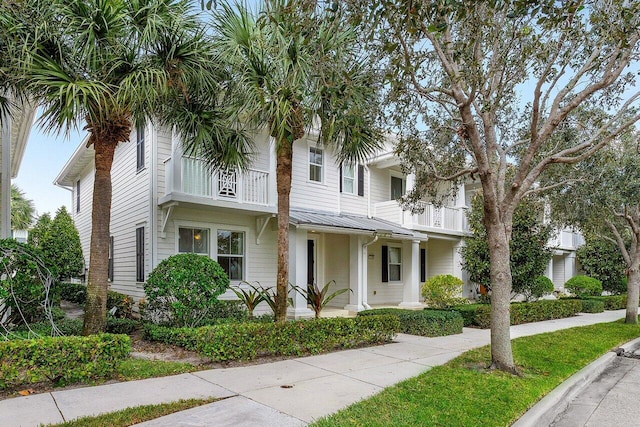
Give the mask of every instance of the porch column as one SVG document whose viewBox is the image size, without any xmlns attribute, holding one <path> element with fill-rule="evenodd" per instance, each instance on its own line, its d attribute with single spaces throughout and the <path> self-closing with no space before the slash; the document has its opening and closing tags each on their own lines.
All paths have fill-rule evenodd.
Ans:
<svg viewBox="0 0 640 427">
<path fill-rule="evenodd" d="M 404 285 L 403 290 L 403 300 L 399 306 L 403 308 L 412 308 L 423 307 L 419 300 L 420 296 L 420 282 L 419 269 L 420 265 L 419 252 L 419 240 L 403 241 L 403 281 Z"/>
<path fill-rule="evenodd" d="M 307 231 L 298 229 L 291 226 L 289 232 L 289 282 L 306 290 L 307 278 Z M 293 300 L 293 306 L 288 307 L 286 316 L 296 319 L 306 317 L 311 317 L 315 314 L 307 306 L 307 301 L 305 296 L 294 290 L 290 290 L 289 295 Z"/>
<path fill-rule="evenodd" d="M 0 136 L 1 142 L 1 151 L 0 156 L 1 160 L 0 177 L 0 239 L 11 238 L 11 228 L 10 213 L 11 204 L 10 200 L 11 172 L 11 128 L 12 124 L 9 115 L 3 115 L 2 120 L 2 124 Z"/>
<path fill-rule="evenodd" d="M 549 260 L 544 274 L 547 278 L 553 282 L 553 256 L 551 256 Z M 554 285 L 554 289 L 556 290 L 560 290 L 559 287 L 555 286 L 555 282 Z"/>
<path fill-rule="evenodd" d="M 564 283 L 575 275 L 575 252 L 571 252 L 565 255 L 564 264 L 565 262 L 564 271 Z"/>
<path fill-rule="evenodd" d="M 367 268 L 367 258 L 363 254 L 366 249 L 362 247 L 363 243 L 362 239 L 356 235 L 349 235 L 349 242 L 350 266 L 349 268 L 350 284 L 349 303 L 343 308 L 347 310 L 356 312 L 364 310 L 365 308 L 363 304 L 363 288 L 365 280 Z"/>
<path fill-rule="evenodd" d="M 462 239 L 460 241 L 453 245 L 452 268 L 452 273 L 450 273 L 466 282 L 466 274 L 463 269 L 463 262 L 462 257 L 460 253 L 460 249 L 465 245 Z"/>
</svg>

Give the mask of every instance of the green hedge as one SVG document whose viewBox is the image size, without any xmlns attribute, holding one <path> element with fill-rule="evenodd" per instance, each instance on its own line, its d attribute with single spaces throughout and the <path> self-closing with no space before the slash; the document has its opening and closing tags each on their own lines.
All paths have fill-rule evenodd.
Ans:
<svg viewBox="0 0 640 427">
<path fill-rule="evenodd" d="M 574 299 L 562 299 L 558 300 L 542 300 L 534 302 L 524 303 L 512 303 L 510 309 L 511 321 L 511 325 L 516 325 L 526 323 L 570 317 L 571 317 L 582 311 L 582 304 L 580 300 Z M 487 304 L 472 304 L 452 308 L 452 310 L 459 312 L 463 318 L 465 326 L 470 326 L 482 328 L 489 328 L 491 324 L 490 315 L 491 307 Z"/>
<path fill-rule="evenodd" d="M 454 311 L 450 311 L 427 309 L 418 311 L 392 308 L 385 308 L 360 311 L 357 316 L 386 315 L 392 315 L 397 316 L 400 322 L 400 332 L 413 335 L 417 335 L 431 337 L 451 335 L 462 333 L 463 324 L 463 320 L 459 313 Z"/>
<path fill-rule="evenodd" d="M 581 299 L 582 307 L 582 313 L 602 313 L 605 309 L 605 305 L 604 301 L 588 299 Z"/>
<path fill-rule="evenodd" d="M 604 305 L 604 310 L 613 310 L 626 309 L 627 296 L 625 293 L 620 295 L 602 296 L 588 297 L 584 299 L 589 300 L 602 301 Z"/>
<path fill-rule="evenodd" d="M 0 332 L 0 341 L 4 339 L 27 338 L 34 338 L 34 333 L 36 338 L 43 337 L 52 336 L 52 327 L 49 321 L 29 324 L 29 328 L 21 327 L 4 333 Z M 112 334 L 130 334 L 140 327 L 140 321 L 132 319 L 118 318 L 107 315 L 105 332 Z M 62 319 L 55 321 L 56 327 L 61 335 L 68 336 L 78 336 L 82 334 L 83 324 L 82 320 L 76 319 Z"/>
<path fill-rule="evenodd" d="M 56 283 L 54 290 L 56 296 L 61 299 L 82 305 L 86 304 L 87 290 L 86 285 L 66 282 Z M 114 315 L 114 316 L 120 318 L 132 318 L 132 311 L 133 301 L 131 297 L 127 295 L 113 291 L 107 291 L 107 311 L 114 307 L 118 307 Z"/>
<path fill-rule="evenodd" d="M 0 390 L 48 380 L 56 385 L 60 385 L 100 378 L 106 378 L 112 376 L 119 361 L 127 357 L 130 349 L 130 341 L 128 336 L 122 335 L 101 334 L 85 337 L 48 337 L 36 339 L 4 341 L 0 342 Z"/>
<path fill-rule="evenodd" d="M 298 356 L 308 354 L 316 354 L 336 349 L 351 348 L 360 346 L 390 342 L 399 330 L 399 319 L 394 316 L 371 316 L 356 318 L 327 318 L 281 323 L 271 323 L 253 322 L 224 324 L 197 328 L 171 328 L 150 324 L 144 324 L 145 338 L 150 340 L 159 341 L 193 350 L 214 361 L 249 360 L 263 356 Z"/>
</svg>

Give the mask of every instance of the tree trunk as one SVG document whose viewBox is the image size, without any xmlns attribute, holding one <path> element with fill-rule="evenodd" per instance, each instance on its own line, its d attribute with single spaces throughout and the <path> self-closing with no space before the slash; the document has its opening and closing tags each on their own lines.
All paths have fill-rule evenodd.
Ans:
<svg viewBox="0 0 640 427">
<path fill-rule="evenodd" d="M 97 137 L 93 144 L 95 152 L 95 172 L 92 209 L 92 229 L 90 247 L 90 264 L 89 268 L 83 334 L 88 335 L 103 332 L 106 324 L 106 305 L 108 285 L 108 260 L 110 233 L 110 222 L 112 191 L 111 170 L 116 144 L 110 141 L 105 141 Z"/>
<path fill-rule="evenodd" d="M 492 359 L 491 368 L 517 374 L 513 358 L 510 337 L 510 305 L 512 285 L 512 278 L 510 266 L 510 234 L 507 230 L 508 225 L 495 214 L 489 213 L 485 204 L 485 225 L 487 232 L 490 260 L 491 296 L 491 355 Z"/>
<path fill-rule="evenodd" d="M 286 316 L 289 282 L 289 223 L 290 195 L 292 175 L 292 145 L 286 141 L 278 141 L 277 152 L 277 168 L 276 172 L 277 184 L 278 211 L 277 215 L 278 221 L 277 258 L 276 309 L 275 317 L 277 322 L 285 322 Z"/>
<path fill-rule="evenodd" d="M 625 319 L 625 323 L 630 324 L 638 324 L 638 304 L 640 296 L 640 250 L 637 249 L 631 253 L 631 262 L 628 271 L 626 315 Z"/>
</svg>

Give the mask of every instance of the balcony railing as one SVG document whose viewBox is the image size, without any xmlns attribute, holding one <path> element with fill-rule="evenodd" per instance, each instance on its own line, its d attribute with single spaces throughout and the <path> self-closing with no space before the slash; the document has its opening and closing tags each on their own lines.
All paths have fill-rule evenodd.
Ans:
<svg viewBox="0 0 640 427">
<path fill-rule="evenodd" d="M 556 232 L 555 236 L 553 236 L 549 242 L 550 246 L 561 248 L 570 249 L 578 248 L 584 244 L 584 239 L 581 233 L 573 231 L 570 229 L 564 229 Z"/>
<path fill-rule="evenodd" d="M 451 207 L 447 206 L 439 207 L 425 203 L 423 206 L 424 209 L 422 213 L 412 214 L 411 212 L 402 210 L 397 201 L 389 201 L 374 204 L 374 216 L 383 219 L 390 221 L 408 228 L 432 228 L 450 231 L 461 232 L 468 230 L 468 226 L 464 207 Z"/>
<path fill-rule="evenodd" d="M 269 176 L 268 172 L 250 169 L 241 172 L 237 171 L 219 171 L 213 172 L 209 169 L 204 161 L 194 158 L 183 156 L 178 167 L 173 162 L 171 158 L 165 161 L 166 193 L 179 192 L 191 195 L 221 200 L 260 205 L 269 205 Z"/>
</svg>

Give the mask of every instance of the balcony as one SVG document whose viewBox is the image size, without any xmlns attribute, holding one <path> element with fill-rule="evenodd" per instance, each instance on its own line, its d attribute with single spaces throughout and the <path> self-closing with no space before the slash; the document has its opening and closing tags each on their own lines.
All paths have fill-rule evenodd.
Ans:
<svg viewBox="0 0 640 427">
<path fill-rule="evenodd" d="M 466 216 L 466 208 L 462 207 L 451 207 L 449 206 L 437 207 L 431 204 L 423 203 L 423 213 L 413 214 L 408 211 L 403 211 L 397 201 L 393 200 L 374 204 L 374 216 L 385 220 L 390 221 L 410 229 L 429 231 L 439 231 L 461 235 L 468 230 L 468 226 Z"/>
<path fill-rule="evenodd" d="M 275 205 L 270 199 L 269 190 L 269 172 L 252 169 L 241 171 L 211 171 L 205 162 L 196 158 L 182 156 L 177 165 L 171 157 L 164 162 L 166 183 L 165 196 L 160 199 L 160 204 L 173 200 L 186 201 L 211 205 L 231 206 L 227 203 L 252 205 L 259 208 Z"/>
<path fill-rule="evenodd" d="M 550 239 L 549 245 L 561 249 L 576 249 L 584 244 L 584 239 L 581 233 L 576 232 L 569 229 L 562 229 L 564 230 L 557 231 L 555 236 Z"/>
</svg>

